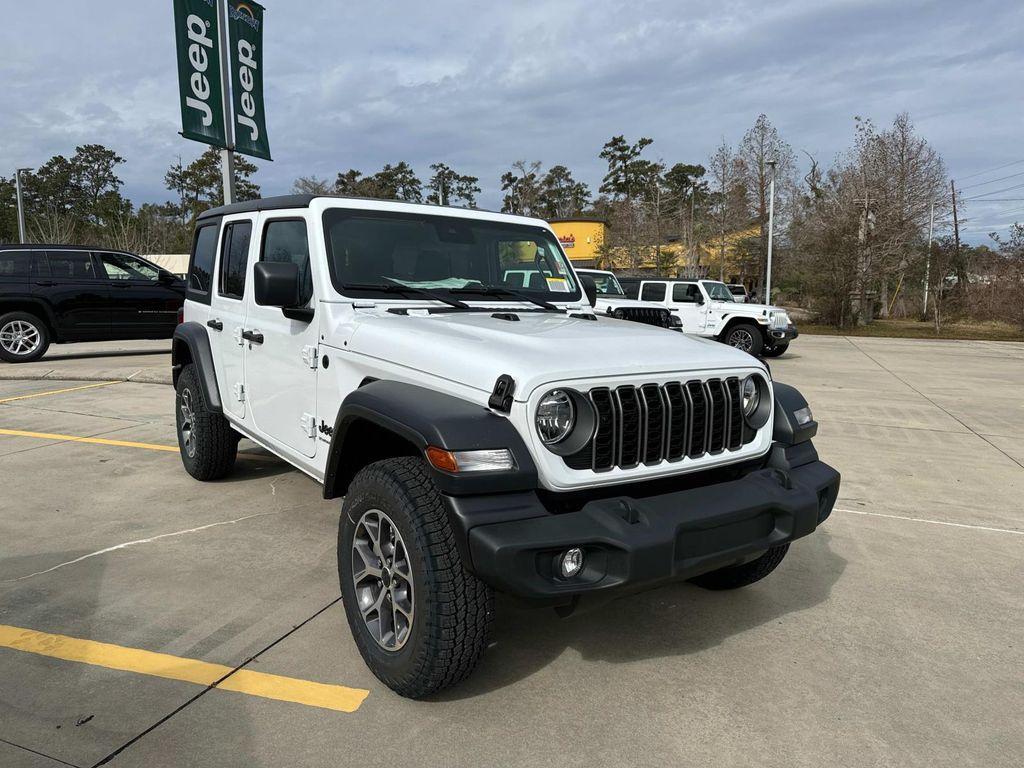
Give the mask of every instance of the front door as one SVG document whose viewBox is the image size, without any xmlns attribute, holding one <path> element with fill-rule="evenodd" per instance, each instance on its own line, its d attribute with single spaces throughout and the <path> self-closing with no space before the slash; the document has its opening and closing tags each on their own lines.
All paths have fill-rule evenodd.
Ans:
<svg viewBox="0 0 1024 768">
<path fill-rule="evenodd" d="M 247 394 L 245 390 L 244 365 L 244 341 L 242 335 L 245 329 L 246 308 L 247 276 L 253 229 L 252 218 L 225 219 L 221 232 L 219 253 L 212 290 L 209 317 L 207 325 L 223 407 L 240 419 L 245 419 Z"/>
<path fill-rule="evenodd" d="M 182 295 L 160 279 L 161 275 L 159 268 L 133 256 L 121 253 L 97 252 L 101 267 L 109 281 L 111 308 L 111 334 L 118 338 L 169 338 L 173 333 L 177 317 L 177 311 L 183 300 Z"/>
<path fill-rule="evenodd" d="M 706 307 L 699 286 L 695 283 L 676 283 L 672 285 L 671 310 L 681 318 L 684 333 L 699 334 L 706 328 Z"/>
<path fill-rule="evenodd" d="M 254 250 L 259 260 L 297 263 L 302 281 L 301 306 L 307 311 L 298 312 L 256 304 L 251 289 L 247 297 L 245 383 L 250 410 L 256 429 L 275 443 L 281 443 L 307 457 L 314 456 L 316 449 L 316 373 L 318 345 L 318 329 L 316 312 L 316 292 L 310 266 L 307 222 L 304 218 L 262 216 L 260 244 Z"/>
</svg>

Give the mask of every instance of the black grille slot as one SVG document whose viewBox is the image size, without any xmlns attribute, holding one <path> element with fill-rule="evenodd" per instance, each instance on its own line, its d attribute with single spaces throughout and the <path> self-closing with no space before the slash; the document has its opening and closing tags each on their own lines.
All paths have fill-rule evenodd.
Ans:
<svg viewBox="0 0 1024 768">
<path fill-rule="evenodd" d="M 615 399 L 607 388 L 598 388 L 590 391 L 589 395 L 595 410 L 597 425 L 593 442 L 593 470 L 598 471 L 610 470 L 615 465 L 616 432 Z"/>
<path fill-rule="evenodd" d="M 724 450 L 727 438 L 728 420 L 727 401 L 721 380 L 713 379 L 704 383 L 709 402 L 709 439 L 708 452 L 715 454 Z"/>
<path fill-rule="evenodd" d="M 707 426 L 708 408 L 706 392 L 701 382 L 697 381 L 691 381 L 686 384 L 686 390 L 691 400 L 692 418 L 688 455 L 692 458 L 697 458 L 703 455 L 707 450 Z"/>
<path fill-rule="evenodd" d="M 739 381 L 736 377 L 726 379 L 726 384 L 730 407 L 730 429 L 727 447 L 731 450 L 739 449 L 744 442 L 743 433 L 746 428 L 742 416 Z"/>
<path fill-rule="evenodd" d="M 618 408 L 618 423 L 619 435 L 618 442 L 619 452 L 617 464 L 620 468 L 631 468 L 639 465 L 640 457 L 642 432 L 640 399 L 634 386 L 621 386 L 615 390 Z"/>
<path fill-rule="evenodd" d="M 660 386 L 652 383 L 643 385 L 640 390 L 645 416 L 645 439 L 643 455 L 644 464 L 657 464 L 662 460 L 664 447 L 666 410 Z"/>
<path fill-rule="evenodd" d="M 654 308 L 630 307 L 617 309 L 615 313 L 622 313 L 622 319 L 643 323 L 666 328 L 670 327 L 670 312 L 664 309 Z"/>
<path fill-rule="evenodd" d="M 646 383 L 639 387 L 627 385 L 613 389 L 595 388 L 586 393 L 594 409 L 596 424 L 593 440 L 577 453 L 563 457 L 566 466 L 575 470 L 607 471 L 615 467 L 630 469 L 641 464 L 656 465 L 664 461 L 679 461 L 686 457 L 697 459 L 706 455 L 738 450 L 755 439 L 757 433 L 747 426 L 742 416 L 741 380 L 735 376 L 724 379 L 695 380 L 662 384 Z"/>
</svg>

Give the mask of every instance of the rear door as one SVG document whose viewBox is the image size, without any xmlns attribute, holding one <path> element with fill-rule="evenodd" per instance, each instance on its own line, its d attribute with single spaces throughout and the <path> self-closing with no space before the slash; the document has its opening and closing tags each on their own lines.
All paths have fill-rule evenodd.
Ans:
<svg viewBox="0 0 1024 768">
<path fill-rule="evenodd" d="M 240 419 L 245 419 L 247 395 L 245 385 L 244 367 L 245 348 L 242 336 L 246 320 L 246 294 L 248 287 L 248 276 L 254 222 L 251 217 L 226 217 L 221 230 L 219 253 L 211 298 L 209 319 L 207 323 L 223 406 Z"/>
<path fill-rule="evenodd" d="M 52 306 L 61 336 L 65 341 L 111 339 L 111 319 L 110 292 L 107 279 L 100 274 L 98 265 L 89 251 L 61 250 L 47 250 L 46 266 L 34 280 L 35 294 L 46 299 Z"/>
<path fill-rule="evenodd" d="M 168 338 L 173 335 L 178 312 L 184 297 L 161 279 L 161 272 L 159 268 L 139 258 L 127 254 L 110 252 L 96 252 L 96 256 L 99 261 L 103 273 L 108 280 L 111 297 L 111 333 L 119 338 Z"/>
<path fill-rule="evenodd" d="M 245 385 L 251 413 L 256 429 L 275 443 L 283 444 L 307 457 L 313 457 L 316 450 L 316 369 L 318 362 L 317 292 L 310 264 L 310 234 L 306 218 L 264 215 L 260 219 L 261 238 L 257 250 L 258 260 L 298 264 L 302 288 L 301 295 L 303 312 L 287 311 L 277 307 L 256 305 L 251 289 L 247 295 L 246 327 L 250 337 L 245 346 Z"/>
</svg>

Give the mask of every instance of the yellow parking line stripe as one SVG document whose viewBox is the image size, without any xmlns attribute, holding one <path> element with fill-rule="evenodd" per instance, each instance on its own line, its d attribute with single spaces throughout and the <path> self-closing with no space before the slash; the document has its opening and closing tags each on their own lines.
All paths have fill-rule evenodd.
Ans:
<svg viewBox="0 0 1024 768">
<path fill-rule="evenodd" d="M 123 447 L 140 448 L 144 449 L 177 453 L 179 450 L 177 446 L 162 445 L 139 442 L 115 440 L 102 438 L 74 436 L 70 435 L 7 429 L 0 428 L 0 435 L 4 435 L 54 440 Z"/>
<path fill-rule="evenodd" d="M 34 398 L 71 392 L 96 388 L 110 386 L 110 385 L 124 383 L 121 381 L 110 381 L 53 390 L 4 398 L 0 399 L 0 404 Z"/>
<path fill-rule="evenodd" d="M 0 646 L 43 656 L 207 686 L 220 682 L 215 687 L 260 697 L 351 713 L 356 711 L 369 694 L 369 690 L 321 683 L 242 669 L 222 680 L 234 668 L 176 656 L 10 626 L 0 625 Z"/>
</svg>

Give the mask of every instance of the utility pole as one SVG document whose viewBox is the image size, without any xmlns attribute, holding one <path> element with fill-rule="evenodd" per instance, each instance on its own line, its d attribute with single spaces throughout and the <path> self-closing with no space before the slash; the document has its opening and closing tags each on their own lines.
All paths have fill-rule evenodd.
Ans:
<svg viewBox="0 0 1024 768">
<path fill-rule="evenodd" d="M 934 200 L 930 205 L 927 251 L 926 256 L 926 269 L 923 294 L 922 314 L 926 319 L 927 315 L 930 283 L 930 261 L 933 235 L 934 215 Z"/>
<path fill-rule="evenodd" d="M 694 209 L 695 187 L 691 183 L 690 206 L 690 217 L 688 235 L 689 235 L 688 250 L 688 259 L 691 269 L 696 266 L 696 262 L 694 248 L 693 232 L 694 224 Z"/>
<path fill-rule="evenodd" d="M 773 246 L 774 212 L 775 182 L 777 160 L 771 160 L 766 163 L 771 169 L 770 189 L 769 194 L 769 220 L 767 244 L 766 273 L 765 288 L 763 301 L 767 304 L 771 305 L 771 284 L 772 268 Z"/>
<path fill-rule="evenodd" d="M 225 206 L 233 203 L 235 198 L 234 137 L 234 127 L 231 123 L 232 108 L 229 66 L 230 58 L 227 25 L 226 0 L 217 0 L 218 27 L 220 31 L 221 75 L 221 85 L 223 104 L 223 113 L 225 117 L 225 137 L 229 148 L 221 148 L 221 164 L 224 202 Z"/>
<path fill-rule="evenodd" d="M 27 242 L 23 199 L 23 190 L 20 177 L 22 172 L 27 172 L 33 170 L 30 168 L 18 168 L 16 171 L 16 185 L 17 211 L 19 234 L 19 243 L 24 244 Z"/>
<path fill-rule="evenodd" d="M 957 271 L 958 283 L 958 289 L 961 291 L 966 291 L 966 276 L 963 272 L 960 257 L 960 245 L 957 203 L 955 186 L 955 182 L 952 178 L 950 181 L 952 200 L 952 208 L 954 227 L 954 264 Z"/>
</svg>

